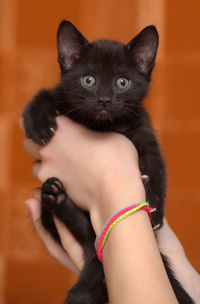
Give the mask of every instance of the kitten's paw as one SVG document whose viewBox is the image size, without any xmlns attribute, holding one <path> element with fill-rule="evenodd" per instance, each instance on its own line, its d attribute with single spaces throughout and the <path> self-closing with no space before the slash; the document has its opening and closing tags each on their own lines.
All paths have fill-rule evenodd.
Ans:
<svg viewBox="0 0 200 304">
<path fill-rule="evenodd" d="M 45 114 L 42 118 L 42 115 L 38 114 L 37 119 L 38 120 L 34 120 L 25 118 L 24 120 L 25 124 L 26 135 L 29 139 L 30 138 L 36 143 L 40 145 L 43 145 L 50 141 L 50 140 L 53 136 L 57 128 L 57 125 L 55 117 L 49 116 L 47 117 Z"/>
<path fill-rule="evenodd" d="M 48 142 L 54 134 L 57 127 L 56 118 L 58 110 L 52 96 L 51 92 L 47 90 L 41 90 L 28 104 L 25 109 L 23 115 L 25 131 L 27 137 L 32 139 L 36 144 L 42 145 Z"/>
<path fill-rule="evenodd" d="M 63 185 L 57 178 L 49 178 L 42 186 L 41 197 L 43 205 L 44 204 L 50 208 L 53 209 L 55 209 L 64 202 L 66 201 L 67 197 L 67 195 Z"/>
<path fill-rule="evenodd" d="M 67 299 L 65 300 L 65 304 L 103 304 L 108 303 L 108 299 L 107 292 L 105 286 L 102 290 L 102 282 L 100 282 L 99 287 L 100 288 L 95 290 L 91 289 L 88 289 L 84 284 L 80 286 L 74 285 L 71 290 L 69 290 Z M 84 290 L 83 288 L 84 286 Z"/>
<path fill-rule="evenodd" d="M 91 297 L 89 293 L 89 290 L 88 292 L 82 293 L 79 291 L 76 292 L 76 294 L 70 290 L 68 293 L 68 296 L 66 300 L 65 299 L 65 304 L 81 304 L 79 303 L 84 304 L 96 304 L 96 300 L 95 302 Z M 103 304 L 103 303 L 104 302 L 100 303 Z"/>
</svg>

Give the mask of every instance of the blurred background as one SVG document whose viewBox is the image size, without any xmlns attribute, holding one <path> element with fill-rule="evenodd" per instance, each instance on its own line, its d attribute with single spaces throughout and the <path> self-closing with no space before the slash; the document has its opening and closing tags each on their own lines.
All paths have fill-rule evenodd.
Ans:
<svg viewBox="0 0 200 304">
<path fill-rule="evenodd" d="M 167 205 L 166 209 L 168 221 L 182 242 L 188 257 L 195 268 L 200 272 L 200 242 L 199 237 L 200 223 L 200 182 L 199 178 L 200 168 L 200 93 L 199 89 L 200 75 L 200 39 L 199 34 L 200 20 L 199 16 L 200 4 L 199 0 L 177 0 L 103 0 L 99 1 L 91 0 L 62 0 L 58 1 L 50 0 L 0 0 L 0 188 L 0 304 L 31 304 L 35 303 L 50 304 L 61 303 L 65 296 L 67 289 L 75 283 L 76 277 L 66 270 L 50 257 L 35 232 L 24 203 L 26 199 L 32 196 L 34 187 L 39 185 L 31 175 L 32 158 L 23 151 L 22 144 L 24 136 L 18 126 L 19 118 L 25 105 L 36 92 L 43 87 L 53 87 L 59 79 L 59 70 L 57 62 L 56 41 L 56 34 L 59 23 L 63 18 L 72 21 L 89 40 L 101 38 L 109 38 L 127 43 L 144 27 L 150 24 L 156 24 L 160 35 L 160 45 L 150 93 L 146 101 L 146 105 L 151 115 L 166 159 L 169 179 Z"/>
</svg>

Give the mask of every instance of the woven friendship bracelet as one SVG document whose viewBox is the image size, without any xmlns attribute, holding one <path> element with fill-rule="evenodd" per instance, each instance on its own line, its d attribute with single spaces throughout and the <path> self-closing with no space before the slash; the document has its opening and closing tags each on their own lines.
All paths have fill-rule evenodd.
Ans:
<svg viewBox="0 0 200 304">
<path fill-rule="evenodd" d="M 138 211 L 139 210 L 143 210 L 147 211 L 150 219 L 151 219 L 151 215 L 149 205 L 147 202 L 143 202 L 143 203 L 136 204 L 127 206 L 119 210 L 112 216 L 107 220 L 101 231 L 96 238 L 95 243 L 95 247 L 97 254 L 98 258 L 102 263 L 102 250 L 104 246 L 110 232 L 114 227 L 118 223 L 130 215 Z"/>
</svg>

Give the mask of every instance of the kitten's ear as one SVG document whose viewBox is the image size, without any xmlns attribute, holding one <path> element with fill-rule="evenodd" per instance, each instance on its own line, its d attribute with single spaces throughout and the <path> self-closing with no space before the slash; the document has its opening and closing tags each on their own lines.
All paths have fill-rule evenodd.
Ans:
<svg viewBox="0 0 200 304">
<path fill-rule="evenodd" d="M 75 61 L 79 59 L 82 53 L 86 48 L 88 44 L 87 40 L 82 36 L 82 35 L 71 22 L 67 21 L 63 20 L 65 21 L 62 21 L 58 29 L 57 36 L 58 60 L 62 71 L 66 71 L 70 69 L 73 65 Z"/>
<path fill-rule="evenodd" d="M 156 26 L 149 26 L 145 28 L 135 37 L 135 38 L 128 43 L 127 48 L 130 53 L 133 60 L 137 66 L 140 72 L 144 74 L 146 76 L 150 76 L 155 63 L 155 60 L 158 47 L 159 39 L 158 33 L 155 27 Z"/>
</svg>

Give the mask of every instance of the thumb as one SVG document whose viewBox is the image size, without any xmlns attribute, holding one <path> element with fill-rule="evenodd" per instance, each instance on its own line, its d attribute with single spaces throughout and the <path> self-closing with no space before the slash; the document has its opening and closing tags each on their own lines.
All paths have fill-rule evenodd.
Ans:
<svg viewBox="0 0 200 304">
<path fill-rule="evenodd" d="M 28 209 L 30 213 L 34 223 L 36 225 L 37 222 L 40 222 L 41 214 L 41 206 L 39 200 L 36 199 L 36 198 L 33 198 L 29 199 L 25 202 Z"/>
<path fill-rule="evenodd" d="M 80 271 L 76 265 L 73 262 L 65 250 L 57 243 L 54 240 L 51 236 L 45 229 L 42 224 L 41 219 L 41 204 L 38 198 L 31 198 L 26 201 L 26 205 L 29 211 L 33 221 L 33 223 L 35 227 L 37 232 L 47 249 L 51 256 L 55 258 L 57 260 L 68 269 L 74 273 L 78 275 L 79 275 Z"/>
</svg>

